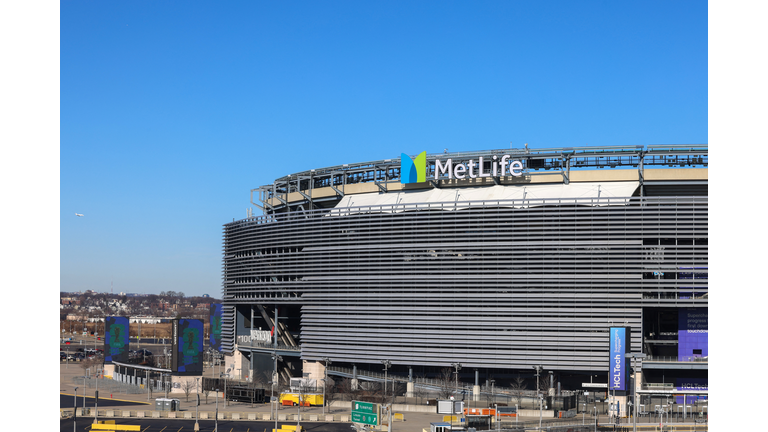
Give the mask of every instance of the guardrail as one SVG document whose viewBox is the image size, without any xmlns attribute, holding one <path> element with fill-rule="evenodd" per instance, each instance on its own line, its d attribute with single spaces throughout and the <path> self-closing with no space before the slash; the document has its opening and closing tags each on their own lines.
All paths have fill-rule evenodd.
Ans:
<svg viewBox="0 0 768 432">
<path fill-rule="evenodd" d="M 642 361 L 646 363 L 651 362 L 666 362 L 670 363 L 679 362 L 687 362 L 708 363 L 708 356 L 669 356 L 646 356 Z"/>
<path fill-rule="evenodd" d="M 270 350 L 274 350 L 276 346 L 272 343 L 268 342 L 259 342 L 251 340 L 249 336 L 237 336 L 237 342 L 239 346 L 248 346 L 254 348 L 260 348 Z M 277 344 L 277 351 L 301 351 L 301 345 L 289 345 Z"/>
<path fill-rule="evenodd" d="M 98 418 L 129 418 L 140 419 L 144 418 L 181 419 L 195 419 L 195 411 L 168 411 L 146 410 L 132 410 L 98 409 Z M 230 412 L 218 411 L 218 420 L 268 421 L 274 419 L 269 412 L 265 413 L 257 412 Z M 301 421 L 344 422 L 350 422 L 350 414 L 301 414 Z M 96 409 L 86 408 L 77 408 L 77 417 L 88 417 L 93 418 L 96 413 Z M 216 411 L 199 411 L 197 419 L 202 420 L 215 420 Z M 278 421 L 298 421 L 298 414 L 278 413 Z M 60 409 L 60 418 L 71 418 L 74 414 L 74 408 Z"/>
</svg>

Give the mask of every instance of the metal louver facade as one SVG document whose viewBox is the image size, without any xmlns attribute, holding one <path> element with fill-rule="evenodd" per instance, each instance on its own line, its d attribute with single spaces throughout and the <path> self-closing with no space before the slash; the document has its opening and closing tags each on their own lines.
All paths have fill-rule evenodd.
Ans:
<svg viewBox="0 0 768 432">
<path fill-rule="evenodd" d="M 476 368 L 528 368 L 538 364 L 549 370 L 605 371 L 608 366 L 608 326 L 632 327 L 629 350 L 641 351 L 643 307 L 707 308 L 708 203 L 707 196 L 635 196 L 618 203 L 602 199 L 585 199 L 563 205 L 556 200 L 523 201 L 506 204 L 475 202 L 460 210 L 417 205 L 398 212 L 380 208 L 335 214 L 331 208 L 274 214 L 229 223 L 224 226 L 224 294 L 223 347 L 229 353 L 234 348 L 235 304 L 294 305 L 301 306 L 301 357 L 309 361 L 330 357 L 336 362 L 375 363 L 388 358 L 393 364 L 443 367 L 453 362 Z"/>
</svg>

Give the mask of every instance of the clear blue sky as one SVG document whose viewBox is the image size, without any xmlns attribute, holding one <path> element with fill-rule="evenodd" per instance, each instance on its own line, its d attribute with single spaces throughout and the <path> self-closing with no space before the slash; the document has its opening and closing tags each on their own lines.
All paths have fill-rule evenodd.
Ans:
<svg viewBox="0 0 768 432">
<path fill-rule="evenodd" d="M 249 190 L 300 170 L 428 152 L 476 150 L 516 146 L 637 145 L 708 142 L 708 2 L 698 1 L 395 1 L 149 2 L 63 1 L 60 5 L 60 213 L 61 291 L 108 291 L 113 280 L 115 292 L 157 293 L 168 290 L 221 297 L 222 224 L 244 217 L 249 206 Z"/>
</svg>

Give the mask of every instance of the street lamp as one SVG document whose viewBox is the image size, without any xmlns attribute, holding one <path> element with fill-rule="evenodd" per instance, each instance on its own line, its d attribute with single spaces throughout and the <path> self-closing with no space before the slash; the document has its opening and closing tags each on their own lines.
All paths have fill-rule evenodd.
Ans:
<svg viewBox="0 0 768 432">
<path fill-rule="evenodd" d="M 218 416 L 218 396 L 219 388 L 217 387 L 215 391 L 216 391 L 216 402 L 215 421 L 215 426 L 214 431 L 217 432 L 218 432 L 218 422 L 217 424 Z"/>
<path fill-rule="evenodd" d="M 277 430 L 278 415 L 277 412 L 279 408 L 279 398 L 273 403 L 274 395 L 273 397 L 274 389 L 275 385 L 279 385 L 279 376 L 277 370 L 277 362 L 282 361 L 282 357 L 276 353 L 276 348 L 272 358 L 274 361 L 274 366 L 271 384 L 272 392 L 270 403 L 275 405 L 275 412 L 274 416 L 275 424 L 275 430 Z M 276 341 L 274 346 L 276 347 Z"/>
<path fill-rule="evenodd" d="M 490 381 L 492 388 L 492 403 L 495 403 L 495 398 L 494 389 L 495 381 L 496 380 L 492 379 Z"/>
<path fill-rule="evenodd" d="M 163 382 L 165 390 L 165 397 L 167 400 L 168 396 L 168 390 L 169 384 L 167 378 L 168 377 L 171 375 L 167 373 L 163 373 L 162 375 L 163 379 Z"/>
<path fill-rule="evenodd" d="M 391 365 L 391 362 L 388 360 L 381 360 L 381 362 L 384 366 L 385 370 L 384 391 L 384 400 L 386 400 L 387 382 L 387 373 L 388 369 Z"/>
<path fill-rule="evenodd" d="M 76 432 L 76 428 L 77 410 L 77 393 L 78 387 L 75 387 L 74 390 L 74 415 L 73 419 L 74 423 L 74 429 L 72 429 Z"/>
<path fill-rule="evenodd" d="M 461 363 L 452 363 L 451 366 L 455 368 L 455 394 L 457 398 L 458 396 L 458 372 L 462 367 Z M 453 427 L 453 415 L 455 411 L 455 401 L 451 399 L 451 414 L 452 412 L 451 421 L 451 427 Z"/>
<path fill-rule="evenodd" d="M 194 431 L 199 431 L 198 414 L 198 408 L 200 404 L 199 386 L 198 388 L 200 378 L 198 377 L 199 378 L 195 378 L 196 382 L 196 409 Z"/>
<path fill-rule="evenodd" d="M 461 371 L 462 365 L 461 363 L 452 363 L 451 366 L 455 368 L 456 371 L 455 372 L 456 375 L 455 380 L 455 388 L 456 386 L 455 392 L 458 396 L 458 372 L 460 369 Z"/>
<path fill-rule="evenodd" d="M 324 356 L 323 361 L 325 361 L 325 377 L 323 381 L 323 415 L 325 415 L 325 397 L 326 399 L 325 392 L 327 384 L 327 371 L 328 365 L 332 363 L 330 359 L 331 358 L 325 357 Z"/>
<path fill-rule="evenodd" d="M 627 358 L 632 358 L 633 364 L 633 372 L 634 376 L 633 385 L 633 430 L 635 432 L 637 431 L 637 399 L 636 401 L 637 376 L 636 359 L 640 358 L 641 360 L 647 356 L 641 353 L 626 353 L 625 356 Z"/>
<path fill-rule="evenodd" d="M 226 393 L 227 381 L 228 376 L 229 378 L 229 373 L 231 370 L 231 368 L 227 368 L 226 373 L 220 373 L 219 379 L 220 378 L 224 377 L 224 384 L 225 389 L 224 396 L 224 405 L 226 408 L 227 404 L 227 397 Z"/>
<path fill-rule="evenodd" d="M 540 393 L 539 382 L 539 377 L 541 372 L 543 368 L 541 365 L 537 365 L 532 367 L 536 370 L 537 383 L 536 386 L 537 397 L 539 398 L 540 404 L 540 418 L 539 429 L 541 429 L 543 412 L 542 401 L 542 397 Z"/>
</svg>

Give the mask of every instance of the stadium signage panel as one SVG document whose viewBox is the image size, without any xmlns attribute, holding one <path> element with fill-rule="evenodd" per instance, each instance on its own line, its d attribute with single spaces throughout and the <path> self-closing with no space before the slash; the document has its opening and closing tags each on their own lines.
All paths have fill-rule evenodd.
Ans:
<svg viewBox="0 0 768 432">
<path fill-rule="evenodd" d="M 510 175 L 518 177 L 523 175 L 523 164 L 518 160 L 510 161 L 510 155 L 503 155 L 500 160 L 496 155 L 492 155 L 490 172 L 484 172 L 483 168 L 484 160 L 482 156 L 478 157 L 477 164 L 477 170 L 475 173 L 475 161 L 470 159 L 468 163 L 459 163 L 453 164 L 453 160 L 450 158 L 443 163 L 440 159 L 435 159 L 435 170 L 434 179 L 437 180 L 442 177 L 450 179 L 479 178 L 503 176 Z"/>
<path fill-rule="evenodd" d="M 611 388 L 620 391 L 626 390 L 625 384 L 626 366 L 625 358 L 626 348 L 626 328 L 622 327 L 610 327 L 610 364 L 609 383 Z"/>
<path fill-rule="evenodd" d="M 510 175 L 517 177 L 522 176 L 524 167 L 520 160 L 511 160 L 511 155 L 504 155 L 500 158 L 495 154 L 491 158 L 490 168 L 488 172 L 482 170 L 486 159 L 480 155 L 477 160 L 471 159 L 466 163 L 455 163 L 451 157 L 443 161 L 439 159 L 435 159 L 434 180 L 446 179 L 484 178 Z M 413 159 L 405 154 L 401 154 L 401 184 L 417 183 L 426 181 L 426 152 L 422 152 Z"/>
</svg>

